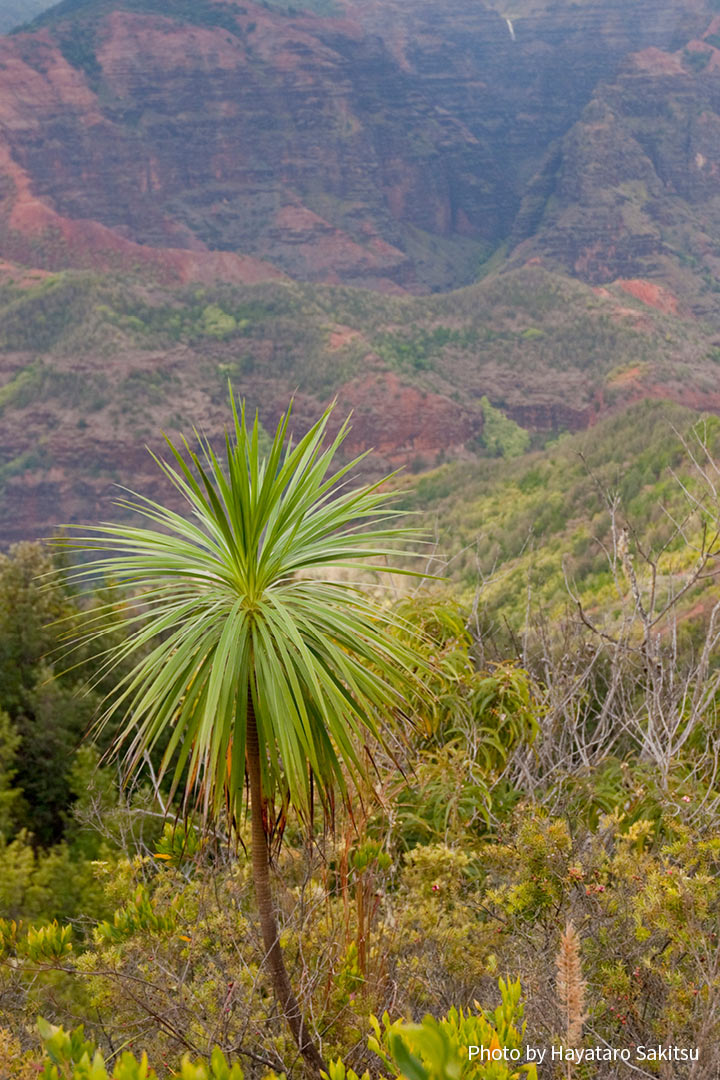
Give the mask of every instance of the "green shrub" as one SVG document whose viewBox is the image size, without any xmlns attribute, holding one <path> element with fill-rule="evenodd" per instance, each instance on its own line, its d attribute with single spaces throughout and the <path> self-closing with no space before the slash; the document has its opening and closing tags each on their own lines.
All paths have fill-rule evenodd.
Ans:
<svg viewBox="0 0 720 1080">
<path fill-rule="evenodd" d="M 439 1021 L 428 1014 L 419 1025 L 400 1021 L 391 1023 L 387 1013 L 382 1016 L 382 1026 L 375 1017 L 370 1018 L 374 1033 L 368 1046 L 382 1059 L 386 1077 L 410 1080 L 512 1080 L 537 1080 L 536 1066 L 508 1064 L 507 1060 L 486 1060 L 493 1053 L 504 1053 L 516 1063 L 522 1060 L 525 1028 L 520 983 L 500 980 L 501 1004 L 492 1012 L 483 1011 L 476 1003 L 478 1012 L 453 1008 Z M 328 1066 L 327 1080 L 358 1080 L 357 1075 L 340 1060 Z"/>
<path fill-rule="evenodd" d="M 433 359 L 440 356 L 444 348 L 449 345 L 465 348 L 475 345 L 479 339 L 479 333 L 475 328 L 470 327 L 460 330 L 445 326 L 437 326 L 431 329 L 420 327 L 408 332 L 387 331 L 379 335 L 375 342 L 375 348 L 379 356 L 391 367 L 398 369 L 404 368 L 416 371 L 431 369 Z"/>
<path fill-rule="evenodd" d="M 428 1015 L 418 1024 L 390 1020 L 386 1012 L 381 1023 L 374 1017 L 370 1018 L 373 1034 L 368 1041 L 369 1047 L 380 1057 L 386 1077 L 410 1080 L 514 1080 L 536 1080 L 536 1066 L 509 1064 L 503 1061 L 482 1061 L 483 1056 L 503 1048 L 517 1062 L 521 1058 L 525 1028 L 520 983 L 500 980 L 501 1004 L 493 1011 L 484 1011 L 478 1006 L 475 1012 L 453 1008 L 439 1021 Z M 82 1026 L 70 1033 L 41 1019 L 38 1026 L 44 1049 L 42 1080 L 157 1080 L 145 1053 L 139 1059 L 127 1050 L 109 1067 L 93 1041 L 85 1039 Z M 209 1063 L 192 1062 L 187 1054 L 180 1064 L 179 1080 L 245 1080 L 241 1065 L 231 1063 L 217 1047 L 211 1054 Z M 358 1080 L 357 1074 L 340 1059 L 329 1065 L 325 1080 Z M 469 1047 L 476 1051 L 471 1059 Z"/>
<path fill-rule="evenodd" d="M 230 336 L 237 330 L 237 322 L 233 315 L 226 313 L 217 303 L 204 307 L 202 315 L 201 326 L 205 334 L 222 340 Z"/>
<path fill-rule="evenodd" d="M 107 1065 L 103 1056 L 92 1041 L 85 1040 L 82 1026 L 70 1033 L 41 1019 L 37 1023 L 45 1050 L 44 1068 L 40 1074 L 41 1080 L 157 1080 L 157 1074 L 149 1064 L 146 1053 L 139 1059 L 129 1051 L 123 1052 L 113 1065 Z M 198 1062 L 192 1063 L 187 1054 L 182 1061 L 179 1074 L 180 1080 L 244 1080 L 244 1074 L 240 1064 L 230 1064 L 220 1050 L 216 1048 L 211 1055 L 209 1064 Z"/>
<path fill-rule="evenodd" d="M 493 406 L 487 397 L 483 396 L 480 401 L 484 422 L 482 440 L 485 446 L 491 455 L 509 458 L 520 456 L 528 450 L 530 445 L 530 433 L 521 427 L 499 409 Z"/>
</svg>

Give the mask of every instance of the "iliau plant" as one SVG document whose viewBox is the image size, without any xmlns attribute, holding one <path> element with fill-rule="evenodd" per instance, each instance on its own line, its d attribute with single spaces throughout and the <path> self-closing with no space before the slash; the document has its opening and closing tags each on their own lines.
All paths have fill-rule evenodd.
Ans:
<svg viewBox="0 0 720 1080">
<path fill-rule="evenodd" d="M 142 516 L 145 524 L 93 526 L 74 545 L 101 556 L 74 571 L 76 580 L 106 578 L 135 595 L 134 610 L 126 613 L 126 638 L 107 655 L 105 669 L 131 670 L 119 679 L 100 724 L 125 713 L 114 746 L 123 749 L 128 773 L 139 771 L 147 757 L 164 745 L 160 774 L 172 773 L 173 792 L 183 791 L 186 809 L 200 809 L 207 820 L 223 812 L 238 823 L 248 782 L 251 817 L 252 872 L 267 962 L 280 1007 L 307 1062 L 316 1072 L 324 1065 L 290 984 L 282 954 L 271 889 L 269 840 L 273 830 L 273 805 L 291 806 L 308 822 L 312 820 L 314 792 L 328 808 L 334 796 L 367 779 L 368 745 L 383 738 L 383 726 L 422 695 L 423 664 L 406 626 L 398 633 L 400 618 L 359 581 L 369 571 L 398 573 L 390 564 L 403 552 L 412 531 L 398 525 L 382 482 L 353 489 L 347 482 L 358 459 L 333 471 L 337 453 L 349 429 L 346 422 L 333 440 L 328 437 L 329 410 L 297 443 L 290 438 L 290 412 L 282 417 L 267 453 L 261 453 L 259 420 L 250 423 L 233 402 L 233 425 L 220 455 L 198 434 L 199 450 L 168 440 L 169 460 L 157 463 L 187 508 L 184 515 L 138 494 L 122 501 L 121 506 Z M 92 615 L 82 643 L 103 631 L 103 616 Z"/>
</svg>

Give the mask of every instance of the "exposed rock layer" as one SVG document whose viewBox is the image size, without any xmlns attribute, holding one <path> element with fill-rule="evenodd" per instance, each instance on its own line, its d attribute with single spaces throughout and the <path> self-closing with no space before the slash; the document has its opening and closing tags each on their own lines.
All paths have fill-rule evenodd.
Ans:
<svg viewBox="0 0 720 1080">
<path fill-rule="evenodd" d="M 306 280 L 343 281 L 387 290 L 444 288 L 471 280 L 481 260 L 504 241 L 528 239 L 546 214 L 548 196 L 583 213 L 556 214 L 542 252 L 590 281 L 632 275 L 661 249 L 656 213 L 641 228 L 629 227 L 620 199 L 598 199 L 598 191 L 630 182 L 643 183 L 656 202 L 668 184 L 694 202 L 715 192 L 715 60 L 713 46 L 698 39 L 714 35 L 710 10 L 699 0 L 590 0 L 585 4 L 519 5 L 512 37 L 500 12 L 475 0 L 344 1 L 333 16 L 283 12 L 257 4 L 208 0 L 178 7 L 179 15 L 154 0 L 104 0 L 78 5 L 70 1 L 47 15 L 37 29 L 0 40 L 0 167 L 3 223 L 0 254 L 49 266 L 142 267 L 171 279 L 216 276 L 250 280 L 281 271 Z M 685 126 L 669 120 L 675 134 L 659 148 L 651 126 L 667 127 L 661 102 L 669 98 L 694 114 L 689 160 L 679 141 Z M 703 75 L 676 51 L 686 48 L 713 53 Z M 207 250 L 228 253 L 223 261 L 206 259 Z"/>
</svg>

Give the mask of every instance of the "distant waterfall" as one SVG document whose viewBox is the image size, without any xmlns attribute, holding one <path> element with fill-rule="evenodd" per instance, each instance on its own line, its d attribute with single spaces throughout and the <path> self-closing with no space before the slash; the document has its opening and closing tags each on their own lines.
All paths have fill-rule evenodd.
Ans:
<svg viewBox="0 0 720 1080">
<path fill-rule="evenodd" d="M 513 24 L 510 18 L 506 18 L 506 23 L 512 40 L 515 41 L 516 37 L 514 29 Z"/>
</svg>

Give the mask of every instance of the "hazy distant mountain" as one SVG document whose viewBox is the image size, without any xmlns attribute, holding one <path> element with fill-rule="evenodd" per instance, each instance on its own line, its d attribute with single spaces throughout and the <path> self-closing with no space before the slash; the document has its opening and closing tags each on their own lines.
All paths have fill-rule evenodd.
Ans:
<svg viewBox="0 0 720 1080">
<path fill-rule="evenodd" d="M 308 418 L 335 392 L 354 410 L 358 445 L 377 445 L 390 465 L 482 451 L 485 398 L 535 435 L 590 425 L 602 414 L 646 395 L 720 412 L 720 14 L 716 0 L 515 0 L 510 8 L 474 0 L 63 0 L 29 32 L 0 38 L 0 540 L 48 529 L 54 520 L 95 513 L 120 462 L 139 470 L 143 441 L 190 415 L 212 432 L 221 422 L 227 375 L 271 423 L 294 390 Z"/>
<path fill-rule="evenodd" d="M 6 33 L 12 29 L 29 21 L 53 5 L 46 0 L 0 0 L 0 33 Z"/>
<path fill-rule="evenodd" d="M 715 222 L 720 23 L 715 0 L 591 0 L 580 3 L 519 0 L 511 19 L 478 0 L 297 0 L 297 4 L 225 0 L 64 0 L 39 20 L 37 31 L 6 38 L 0 50 L 0 170 L 9 180 L 1 194 L 6 212 L 23 195 L 9 218 L 0 212 L 0 255 L 44 265 L 103 265 L 102 253 L 112 251 L 115 264 L 172 268 L 178 249 L 236 280 L 282 273 L 309 281 L 341 281 L 385 290 L 436 291 L 471 283 L 490 257 L 506 252 L 517 264 L 533 256 L 594 283 L 657 272 L 659 257 L 671 257 Z"/>
</svg>

